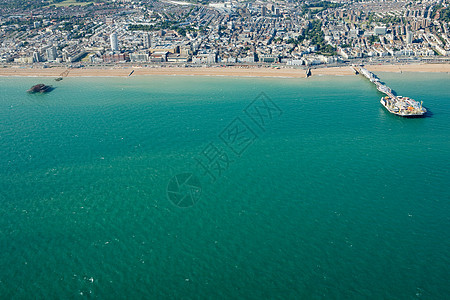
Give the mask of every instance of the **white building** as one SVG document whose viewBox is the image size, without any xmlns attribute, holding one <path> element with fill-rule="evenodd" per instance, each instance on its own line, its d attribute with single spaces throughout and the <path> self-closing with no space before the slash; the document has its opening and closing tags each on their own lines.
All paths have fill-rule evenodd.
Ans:
<svg viewBox="0 0 450 300">
<path fill-rule="evenodd" d="M 112 33 L 110 36 L 111 48 L 112 51 L 118 51 L 119 49 L 118 42 L 118 38 L 116 33 Z"/>
<path fill-rule="evenodd" d="M 288 65 L 299 66 L 304 64 L 304 61 L 300 59 L 291 59 L 293 60 L 289 60 L 285 63 Z"/>
<path fill-rule="evenodd" d="M 413 34 L 412 32 L 408 30 L 406 34 L 406 40 L 407 44 L 412 44 L 413 38 Z"/>
<path fill-rule="evenodd" d="M 131 62 L 145 62 L 149 61 L 149 54 L 145 52 L 136 52 L 138 53 L 134 53 L 130 54 L 130 58 Z"/>
<path fill-rule="evenodd" d="M 374 29 L 374 33 L 377 35 L 385 35 L 386 33 L 386 27 L 382 26 L 376 26 Z"/>
</svg>

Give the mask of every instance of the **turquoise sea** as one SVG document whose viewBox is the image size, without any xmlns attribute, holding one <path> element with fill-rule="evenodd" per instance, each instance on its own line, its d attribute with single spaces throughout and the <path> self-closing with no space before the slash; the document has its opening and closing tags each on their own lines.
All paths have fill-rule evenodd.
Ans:
<svg viewBox="0 0 450 300">
<path fill-rule="evenodd" d="M 171 76 L 151 76 L 120 78 L 67 78 L 57 83 L 51 78 L 0 78 L 0 294 L 2 299 L 63 299 L 68 298 L 141 299 L 449 299 L 450 289 L 450 75 L 421 73 L 378 73 L 379 77 L 399 94 L 421 100 L 431 113 L 426 118 L 406 119 L 389 114 L 379 103 L 382 94 L 361 76 L 327 76 L 304 79 Z M 46 95 L 29 95 L 25 90 L 39 82 L 53 85 L 55 89 Z"/>
</svg>

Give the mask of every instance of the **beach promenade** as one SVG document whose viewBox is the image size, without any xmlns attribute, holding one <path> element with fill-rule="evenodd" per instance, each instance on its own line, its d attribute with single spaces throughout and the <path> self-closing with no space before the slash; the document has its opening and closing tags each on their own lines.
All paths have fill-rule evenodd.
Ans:
<svg viewBox="0 0 450 300">
<path fill-rule="evenodd" d="M 222 76 L 245 77 L 275 77 L 298 78 L 306 78 L 306 70 L 302 69 L 270 67 L 190 67 L 167 66 L 163 67 L 117 66 L 112 67 L 106 67 L 72 68 L 66 77 L 86 77 L 97 76 L 106 77 L 110 76 L 115 77 L 127 77 L 134 69 L 133 76 L 146 75 L 172 75 L 195 76 Z M 370 71 L 375 72 L 431 72 L 450 73 L 450 64 L 409 64 L 407 65 L 368 65 L 364 66 Z M 27 66 L 19 67 L 14 66 L 8 67 L 0 68 L 0 76 L 16 76 L 57 77 L 68 69 L 64 67 L 38 68 Z M 349 66 L 344 66 L 340 67 L 311 68 L 312 76 L 321 75 L 355 75 L 354 70 Z"/>
</svg>

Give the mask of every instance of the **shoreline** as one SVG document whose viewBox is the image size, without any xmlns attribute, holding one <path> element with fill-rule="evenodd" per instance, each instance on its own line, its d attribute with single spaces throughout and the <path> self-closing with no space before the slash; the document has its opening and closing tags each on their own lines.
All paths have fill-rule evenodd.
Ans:
<svg viewBox="0 0 450 300">
<path fill-rule="evenodd" d="M 175 76 L 179 75 L 188 76 L 211 76 L 244 77 L 291 78 L 306 78 L 306 69 L 282 68 L 260 67 L 188 67 L 169 66 L 161 67 L 136 67 L 129 66 L 120 68 L 116 67 L 106 68 L 71 68 L 67 77 L 128 77 L 130 73 L 134 70 L 132 76 L 155 75 L 162 75 Z M 418 64 L 398 65 L 388 64 L 386 65 L 365 65 L 365 68 L 372 72 L 392 72 L 396 73 L 413 72 L 450 73 L 450 64 Z M 60 67 L 40 68 L 14 67 L 8 67 L 4 68 L 0 68 L 0 77 L 58 77 L 68 68 Z M 351 66 L 342 66 L 340 67 L 327 67 L 311 68 L 312 76 L 333 75 L 356 75 Z"/>
</svg>

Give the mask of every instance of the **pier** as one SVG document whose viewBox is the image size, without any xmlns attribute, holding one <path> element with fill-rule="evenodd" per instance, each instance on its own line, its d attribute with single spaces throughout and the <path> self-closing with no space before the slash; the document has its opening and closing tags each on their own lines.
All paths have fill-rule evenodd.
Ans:
<svg viewBox="0 0 450 300">
<path fill-rule="evenodd" d="M 387 86 L 380 82 L 379 78 L 374 74 L 366 69 L 362 67 L 359 68 L 359 73 L 361 74 L 368 79 L 369 79 L 369 81 L 376 85 L 377 89 L 381 92 L 392 98 L 395 98 L 395 95 L 393 94 L 391 89 Z M 355 67 L 354 69 L 357 71 L 357 70 Z"/>
<path fill-rule="evenodd" d="M 377 90 L 388 96 L 381 98 L 380 103 L 391 113 L 401 116 L 406 117 L 421 116 L 425 114 L 427 110 L 422 106 L 422 104 L 408 97 L 396 96 L 390 87 L 381 82 L 377 76 L 360 65 L 359 69 L 359 73 L 365 77 L 377 87 Z M 355 72 L 357 70 L 355 66 L 354 68 Z"/>
</svg>

